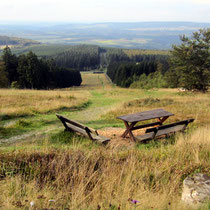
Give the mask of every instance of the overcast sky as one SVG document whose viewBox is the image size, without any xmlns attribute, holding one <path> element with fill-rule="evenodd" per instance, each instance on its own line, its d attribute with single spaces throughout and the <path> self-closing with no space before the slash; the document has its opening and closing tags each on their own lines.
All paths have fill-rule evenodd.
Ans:
<svg viewBox="0 0 210 210">
<path fill-rule="evenodd" d="M 183 21 L 206 22 L 210 22 L 210 0 L 0 0 L 0 23 L 4 23 L 8 21 L 28 21 L 47 22 L 51 21 L 77 22 L 110 22 L 153 21 Z"/>
</svg>

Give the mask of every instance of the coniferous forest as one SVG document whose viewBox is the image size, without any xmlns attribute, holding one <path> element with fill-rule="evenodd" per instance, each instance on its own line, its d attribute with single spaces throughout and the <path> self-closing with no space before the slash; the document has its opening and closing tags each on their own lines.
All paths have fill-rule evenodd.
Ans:
<svg viewBox="0 0 210 210">
<path fill-rule="evenodd" d="M 13 55 L 9 47 L 6 47 L 4 50 L 2 58 L 3 58 L 3 63 L 2 61 L 0 69 L 1 79 L 1 86 L 6 87 L 10 86 L 12 87 L 19 88 L 40 89 L 59 88 L 63 88 L 73 86 L 79 86 L 82 81 L 81 77 L 80 72 L 75 70 L 69 69 L 62 67 L 58 67 L 53 59 L 45 60 L 47 59 L 39 59 L 35 53 L 31 52 L 19 56 Z"/>
<path fill-rule="evenodd" d="M 123 62 L 116 62 L 112 63 L 108 66 L 107 73 L 107 74 L 116 85 L 123 87 L 128 87 L 134 82 L 139 79 L 140 76 L 143 75 L 147 76 L 153 73 L 158 71 L 161 75 L 163 75 L 168 71 L 169 67 L 168 58 L 167 56 L 155 55 L 137 55 L 139 56 L 132 57 L 131 61 L 122 63 Z"/>
<path fill-rule="evenodd" d="M 61 67 L 72 68 L 82 71 L 87 71 L 89 70 L 98 68 L 102 66 L 105 67 L 109 65 L 109 64 L 113 62 L 128 61 L 130 60 L 128 56 L 122 49 L 112 48 L 104 48 L 94 45 L 79 45 L 75 46 L 72 46 L 71 48 L 64 52 L 58 54 L 52 57 L 55 61 L 57 65 Z"/>
</svg>

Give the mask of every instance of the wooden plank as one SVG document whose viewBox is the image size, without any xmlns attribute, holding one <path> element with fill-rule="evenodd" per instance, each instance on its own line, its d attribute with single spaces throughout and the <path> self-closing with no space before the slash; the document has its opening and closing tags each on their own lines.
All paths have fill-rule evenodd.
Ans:
<svg viewBox="0 0 210 210">
<path fill-rule="evenodd" d="M 93 132 L 97 134 L 97 131 L 80 123 L 76 121 L 74 121 L 62 116 L 63 115 L 56 114 L 57 117 L 62 121 L 68 122 L 69 123 L 80 128 L 85 129 L 89 129 L 90 132 Z"/>
<path fill-rule="evenodd" d="M 84 130 L 86 129 L 82 129 L 71 124 L 67 124 L 68 127 L 70 131 L 73 131 L 81 134 L 87 137 L 89 137 L 88 133 Z"/>
<path fill-rule="evenodd" d="M 92 131 L 91 133 L 88 127 L 81 124 L 75 121 L 71 120 L 70 120 L 60 115 L 57 115 L 56 113 L 56 115 L 61 121 L 64 125 L 67 131 L 72 131 L 83 135 L 89 138 L 94 141 L 96 141 L 100 143 L 105 144 L 109 142 L 110 140 L 109 138 L 102 136 L 98 135 L 97 131 L 96 131 L 93 133 Z"/>
<path fill-rule="evenodd" d="M 71 130 L 78 133 L 83 135 L 89 138 L 90 138 L 90 137 L 87 132 L 83 129 L 77 127 L 71 124 L 68 124 L 68 126 L 70 129 Z M 93 133 L 89 134 L 91 135 L 91 139 L 95 141 L 99 141 L 101 143 L 108 143 L 106 142 L 110 141 L 110 139 L 103 136 L 97 135 Z"/>
<path fill-rule="evenodd" d="M 159 122 L 153 122 L 155 123 L 151 123 L 137 126 L 134 127 L 130 130 L 135 130 L 148 127 L 157 125 L 161 125 L 161 123 Z"/>
<path fill-rule="evenodd" d="M 146 133 L 146 134 L 138 136 L 136 136 L 136 139 L 139 141 L 147 140 L 151 140 L 157 137 L 163 136 L 168 134 L 173 133 L 180 131 L 182 131 L 182 130 L 185 125 L 178 125 L 173 127 L 162 129 L 164 130 L 157 130 L 157 131 L 156 135 L 155 132 Z"/>
<path fill-rule="evenodd" d="M 158 130 L 160 130 L 172 127 L 178 125 L 188 125 L 186 124 L 190 123 L 194 121 L 194 119 L 189 119 L 187 120 L 181 121 L 174 123 L 169 124 L 160 126 L 159 125 Z M 157 128 L 150 128 L 146 130 L 146 133 L 152 132 L 157 130 Z"/>
<path fill-rule="evenodd" d="M 137 141 L 149 140 L 153 139 L 153 133 L 146 133 L 148 134 L 140 135 L 135 137 L 136 141 L 139 142 Z"/>
<path fill-rule="evenodd" d="M 178 125 L 171 127 L 160 130 L 158 130 L 155 136 L 156 137 L 163 136 L 161 135 L 166 135 L 172 133 L 179 132 L 177 131 L 182 131 L 185 125 L 186 124 L 181 124 L 183 125 Z"/>
<path fill-rule="evenodd" d="M 175 115 L 171 113 L 162 109 L 156 109 L 154 110 L 146 111 L 132 114 L 120 116 L 116 118 L 119 119 L 120 119 L 124 121 L 132 123 L 133 122 L 137 122 L 147 120 L 158 118 L 169 116 Z"/>
<path fill-rule="evenodd" d="M 188 119 L 190 120 L 186 120 L 170 124 L 161 126 L 155 128 L 151 128 L 146 130 L 146 134 L 142 135 L 136 137 L 137 141 L 141 141 L 155 139 L 153 138 L 164 136 L 168 134 L 173 133 L 184 130 L 188 124 L 194 121 L 194 119 Z"/>
</svg>

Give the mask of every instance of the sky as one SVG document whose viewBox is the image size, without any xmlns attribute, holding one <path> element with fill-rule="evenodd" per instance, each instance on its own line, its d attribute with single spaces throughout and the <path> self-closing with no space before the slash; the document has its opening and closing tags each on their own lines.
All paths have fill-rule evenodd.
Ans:
<svg viewBox="0 0 210 210">
<path fill-rule="evenodd" d="M 0 0 L 0 24 L 3 24 L 7 22 L 29 21 L 38 22 L 109 22 L 130 22 L 153 21 L 180 21 L 203 22 L 210 23 L 210 0 Z"/>
</svg>

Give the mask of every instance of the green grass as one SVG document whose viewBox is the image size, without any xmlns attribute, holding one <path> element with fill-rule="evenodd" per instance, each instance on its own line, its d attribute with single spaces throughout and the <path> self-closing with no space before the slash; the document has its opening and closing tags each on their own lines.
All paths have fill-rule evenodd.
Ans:
<svg viewBox="0 0 210 210">
<path fill-rule="evenodd" d="M 145 90 L 114 88 L 103 80 L 103 76 L 84 74 L 87 80 L 84 87 L 59 90 L 75 92 L 68 97 L 76 97 L 83 94 L 87 96 L 82 103 L 68 109 L 62 108 L 43 113 L 36 113 L 32 116 L 12 118 L 0 121 L 0 141 L 5 142 L 0 145 L 0 200 L 0 208 L 7 209 L 29 209 L 30 201 L 35 201 L 37 209 L 62 209 L 66 208 L 75 209 L 97 209 L 99 205 L 103 209 L 115 209 L 119 207 L 125 209 L 174 209 L 188 210 L 189 208 L 180 202 L 180 195 L 184 178 L 198 172 L 209 174 L 209 139 L 210 134 L 208 128 L 209 122 L 209 93 L 205 94 L 196 93 L 190 94 L 181 94 L 174 90 Z M 168 122 L 172 122 L 192 117 L 196 118 L 195 122 L 190 125 L 185 135 L 179 134 L 160 140 L 151 141 L 144 144 L 131 144 L 128 139 L 112 139 L 108 145 L 104 146 L 94 143 L 90 139 L 68 132 L 64 132 L 64 127 L 55 115 L 56 111 L 65 116 L 99 130 L 108 127 L 115 127 L 124 128 L 123 122 L 115 118 L 120 115 L 140 111 L 150 110 L 156 108 L 163 108 L 175 114 Z M 129 198 L 140 200 L 140 206 L 135 206 L 128 201 Z M 206 202 L 200 209 L 208 209 L 210 203 Z M 53 203 L 49 203 L 50 198 L 57 201 Z M 6 142 L 6 140 L 15 138 L 14 141 Z M 15 139 L 18 135 L 24 138 Z M 56 100 L 62 100 L 58 96 Z M 24 137 L 24 134 L 32 134 Z M 116 134 L 113 138 L 118 137 Z"/>
</svg>

